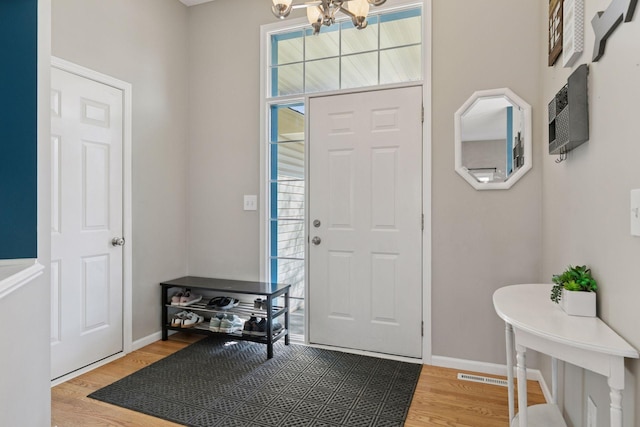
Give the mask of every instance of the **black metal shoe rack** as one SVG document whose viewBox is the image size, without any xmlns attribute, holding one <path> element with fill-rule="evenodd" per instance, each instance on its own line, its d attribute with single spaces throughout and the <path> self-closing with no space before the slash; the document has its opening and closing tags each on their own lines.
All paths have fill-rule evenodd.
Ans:
<svg viewBox="0 0 640 427">
<path fill-rule="evenodd" d="M 270 360 L 273 356 L 273 344 L 284 337 L 285 345 L 289 345 L 289 299 L 290 285 L 273 283 L 244 281 L 187 276 L 159 283 L 162 288 L 161 296 L 162 318 L 162 340 L 168 340 L 168 330 L 197 333 L 221 337 L 227 339 L 250 341 L 267 345 L 267 356 Z M 209 328 L 208 318 L 204 323 L 189 328 L 175 327 L 171 326 L 171 315 L 183 310 L 190 310 L 198 313 L 204 317 L 211 317 L 218 313 L 233 313 L 244 319 L 248 318 L 253 312 L 258 317 L 266 317 L 267 329 L 265 337 L 242 334 L 242 331 L 231 333 L 212 332 Z M 187 306 L 181 306 L 171 305 L 171 296 L 180 289 L 189 290 L 195 293 L 205 295 L 249 295 L 262 298 L 266 303 L 266 309 L 255 309 L 253 303 L 242 302 L 236 307 L 224 310 L 207 307 L 208 298 L 204 297 L 200 302 Z M 284 315 L 284 328 L 274 336 L 272 329 L 273 320 Z M 284 305 L 274 305 L 274 301 L 281 296 L 284 300 Z"/>
</svg>

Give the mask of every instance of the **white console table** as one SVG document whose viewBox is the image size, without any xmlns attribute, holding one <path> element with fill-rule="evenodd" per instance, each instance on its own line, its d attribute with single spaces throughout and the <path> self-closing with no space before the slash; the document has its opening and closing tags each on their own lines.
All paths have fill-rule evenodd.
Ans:
<svg viewBox="0 0 640 427">
<path fill-rule="evenodd" d="M 635 349 L 597 317 L 587 317 L 569 316 L 556 304 L 550 300 L 551 284 L 524 284 L 504 287 L 497 290 L 493 296 L 494 307 L 499 317 L 505 321 L 506 327 L 509 409 L 509 416 L 513 427 L 539 426 L 544 427 L 567 426 L 557 405 L 557 361 L 562 360 L 607 377 L 610 390 L 610 427 L 622 427 L 622 391 L 624 387 L 624 358 L 638 358 L 639 354 Z M 552 356 L 552 391 L 553 399 L 551 403 L 527 407 L 526 352 L 528 348 Z M 518 388 L 518 400 L 519 414 L 514 415 L 513 350 L 515 345 L 516 352 Z"/>
</svg>

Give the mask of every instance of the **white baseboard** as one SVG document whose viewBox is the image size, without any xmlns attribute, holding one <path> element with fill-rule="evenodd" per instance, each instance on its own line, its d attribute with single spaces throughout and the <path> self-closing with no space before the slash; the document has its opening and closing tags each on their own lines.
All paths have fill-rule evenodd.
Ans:
<svg viewBox="0 0 640 427">
<path fill-rule="evenodd" d="M 154 333 L 133 342 L 132 345 L 132 351 L 138 350 L 144 347 L 162 339 L 162 333 L 163 332 L 159 331 Z M 168 336 L 173 335 L 177 331 L 168 331 Z"/>
<path fill-rule="evenodd" d="M 507 377 L 507 369 L 506 365 L 496 364 L 484 362 L 461 359 L 433 355 L 432 358 L 432 365 L 435 366 L 487 374 L 503 376 Z M 547 402 L 552 402 L 552 396 L 549 388 L 540 371 L 536 369 L 527 368 L 527 379 L 537 381 L 540 385 L 544 396 Z M 515 376 L 515 367 L 514 369 L 514 378 Z"/>
<path fill-rule="evenodd" d="M 540 370 L 534 369 L 535 370 L 531 370 L 535 376 L 534 380 L 538 381 L 539 384 L 542 390 L 544 396 L 547 403 L 551 403 L 553 401 L 551 392 Z M 529 372 L 529 368 L 528 367 L 527 372 Z"/>
</svg>

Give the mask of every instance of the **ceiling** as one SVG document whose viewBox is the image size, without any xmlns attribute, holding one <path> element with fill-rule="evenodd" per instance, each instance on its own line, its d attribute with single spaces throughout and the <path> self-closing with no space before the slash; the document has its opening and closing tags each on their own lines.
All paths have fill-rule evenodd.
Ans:
<svg viewBox="0 0 640 427">
<path fill-rule="evenodd" d="M 209 2 L 214 0 L 180 0 L 181 2 L 187 6 L 192 6 L 208 2 Z"/>
</svg>

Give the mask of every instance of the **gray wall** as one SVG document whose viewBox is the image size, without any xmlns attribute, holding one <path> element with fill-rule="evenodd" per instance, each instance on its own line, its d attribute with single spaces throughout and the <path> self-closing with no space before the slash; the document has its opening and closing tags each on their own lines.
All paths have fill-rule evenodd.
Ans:
<svg viewBox="0 0 640 427">
<path fill-rule="evenodd" d="M 539 43 L 538 8 L 534 3 L 499 0 L 473 2 L 457 1 L 434 1 L 433 10 L 433 258 L 433 351 L 434 355 L 498 363 L 504 362 L 503 326 L 492 307 L 491 296 L 494 290 L 508 284 L 537 281 L 540 267 L 541 221 L 540 134 L 534 130 L 534 167 L 511 191 L 477 192 L 454 172 L 453 114 L 475 90 L 509 87 L 538 110 L 539 69 L 537 55 Z M 247 7 L 239 8 L 232 0 L 218 0 L 189 9 L 190 82 L 189 245 L 189 274 L 255 279 L 259 278 L 259 220 L 257 212 L 242 211 L 242 194 L 259 194 L 260 86 L 260 42 L 259 25 L 275 21 L 268 8 L 259 0 L 246 1 Z M 506 63 L 504 56 L 505 50 L 513 53 Z M 235 34 L 232 44 L 228 39 L 230 32 Z"/>
<path fill-rule="evenodd" d="M 189 202 L 189 272 L 193 275 L 259 280 L 259 224 L 258 211 L 243 211 L 243 194 L 259 194 L 260 86 L 260 25 L 266 21 L 270 8 L 258 1 L 244 1 L 242 8 L 234 1 L 222 0 L 189 8 L 189 37 L 190 55 L 189 72 L 190 88 Z"/>
<path fill-rule="evenodd" d="M 260 280 L 260 232 L 259 211 L 243 211 L 243 194 L 260 195 L 260 138 L 263 128 L 260 119 L 260 25 L 278 21 L 271 13 L 271 7 L 262 0 L 243 0 L 241 8 L 235 0 L 217 0 L 212 2 L 189 8 L 189 79 L 190 83 L 189 126 L 190 134 L 189 157 L 189 273 L 195 275 L 251 280 Z"/>
<path fill-rule="evenodd" d="M 531 105 L 535 123 L 542 114 L 539 102 L 539 66 L 537 53 L 541 42 L 539 20 L 541 9 L 535 1 L 488 0 L 483 1 L 451 0 L 435 0 L 433 4 L 432 193 L 432 327 L 434 355 L 494 363 L 504 363 L 504 325 L 493 310 L 492 295 L 497 288 L 512 284 L 538 282 L 541 263 L 541 130 L 536 127 L 533 131 L 533 168 L 509 190 L 476 191 L 454 171 L 454 112 L 477 90 L 508 87 Z"/>
<path fill-rule="evenodd" d="M 583 63 L 590 64 L 589 91 L 590 141 L 569 153 L 566 161 L 560 164 L 554 163 L 556 156 L 549 156 L 546 151 L 547 135 L 542 134 L 543 204 L 543 259 L 542 278 L 547 281 L 570 264 L 588 264 L 599 282 L 598 315 L 636 348 L 640 348 L 640 311 L 637 306 L 640 299 L 637 265 L 640 258 L 640 238 L 630 236 L 630 207 L 629 190 L 640 187 L 640 174 L 635 160 L 640 159 L 640 142 L 638 138 L 638 100 L 640 96 L 640 44 L 640 14 L 636 11 L 633 21 L 621 24 L 608 40 L 604 56 L 596 63 L 591 62 L 594 38 L 590 22 L 597 12 L 607 6 L 609 2 L 585 0 L 585 50 L 572 69 Z M 565 396 L 565 405 L 573 426 L 585 426 L 586 395 L 594 395 L 598 409 L 598 427 L 608 426 L 608 388 L 603 377 L 571 368 L 565 374 L 565 388 L 578 395 L 584 386 L 584 396 Z M 546 67 L 546 52 L 542 49 L 538 61 L 542 70 L 543 107 L 565 83 L 572 70 L 563 68 L 560 61 L 552 68 Z M 633 407 L 640 408 L 640 398 L 637 392 L 640 382 L 640 361 L 627 361 L 629 388 L 624 391 L 625 426 L 640 426 L 640 418 L 633 419 Z M 539 27 L 546 28 L 546 5 L 539 3 Z M 537 128 L 542 131 L 547 125 L 543 114 L 536 118 Z M 540 31 L 539 43 L 546 43 L 545 31 Z"/>
<path fill-rule="evenodd" d="M 133 340 L 140 339 L 158 331 L 160 315 L 158 300 L 160 281 L 181 276 L 187 273 L 187 192 L 186 188 L 188 84 L 187 8 L 176 0 L 54 0 L 52 14 L 52 54 L 64 59 L 131 83 L 133 88 L 133 132 L 132 145 L 133 179 L 133 238 L 129 240 L 134 245 L 133 260 Z"/>
</svg>

